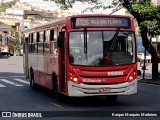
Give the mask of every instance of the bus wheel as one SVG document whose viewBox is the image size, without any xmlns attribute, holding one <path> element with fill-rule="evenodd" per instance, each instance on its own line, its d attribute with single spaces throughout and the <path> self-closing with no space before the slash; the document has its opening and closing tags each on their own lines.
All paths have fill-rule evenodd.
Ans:
<svg viewBox="0 0 160 120">
<path fill-rule="evenodd" d="M 32 89 L 36 89 L 36 85 L 34 81 L 34 76 L 33 71 L 34 70 L 30 69 L 29 76 L 30 86 Z"/>
<path fill-rule="evenodd" d="M 117 99 L 118 96 L 116 95 L 107 95 L 106 98 L 107 98 L 107 102 L 110 103 L 115 103 Z"/>
</svg>

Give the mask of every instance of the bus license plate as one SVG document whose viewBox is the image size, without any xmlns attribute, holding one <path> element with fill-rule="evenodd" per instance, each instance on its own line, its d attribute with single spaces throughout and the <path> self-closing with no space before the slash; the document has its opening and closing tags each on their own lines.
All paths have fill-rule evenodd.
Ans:
<svg viewBox="0 0 160 120">
<path fill-rule="evenodd" d="M 106 87 L 104 88 L 99 88 L 99 92 L 110 92 L 111 90 L 111 88 L 110 87 Z"/>
</svg>

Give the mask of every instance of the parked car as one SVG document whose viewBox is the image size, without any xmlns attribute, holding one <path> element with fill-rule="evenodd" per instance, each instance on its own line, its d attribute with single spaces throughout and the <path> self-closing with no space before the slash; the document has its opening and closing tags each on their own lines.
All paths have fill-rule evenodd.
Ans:
<svg viewBox="0 0 160 120">
<path fill-rule="evenodd" d="M 138 62 L 139 61 L 144 61 L 145 57 L 144 52 L 139 52 L 137 55 Z M 151 62 L 151 56 L 147 51 L 146 54 L 146 61 Z"/>
<path fill-rule="evenodd" d="M 145 55 L 144 57 L 145 49 L 142 44 L 142 38 L 141 37 L 137 37 L 137 49 L 138 47 L 137 52 L 137 57 L 138 61 L 144 61 Z M 151 56 L 148 52 L 147 50 L 146 53 L 146 60 L 148 63 L 151 62 Z"/>
</svg>

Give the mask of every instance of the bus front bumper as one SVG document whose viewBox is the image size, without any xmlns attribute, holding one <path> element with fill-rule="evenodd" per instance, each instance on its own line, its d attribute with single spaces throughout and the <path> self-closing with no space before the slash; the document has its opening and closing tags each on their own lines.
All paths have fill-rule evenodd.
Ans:
<svg viewBox="0 0 160 120">
<path fill-rule="evenodd" d="M 137 79 L 131 82 L 126 82 L 118 84 L 108 85 L 88 85 L 81 83 L 82 84 L 77 84 L 71 81 L 68 81 L 68 96 L 80 97 L 85 96 L 107 95 L 129 95 L 137 93 Z"/>
</svg>

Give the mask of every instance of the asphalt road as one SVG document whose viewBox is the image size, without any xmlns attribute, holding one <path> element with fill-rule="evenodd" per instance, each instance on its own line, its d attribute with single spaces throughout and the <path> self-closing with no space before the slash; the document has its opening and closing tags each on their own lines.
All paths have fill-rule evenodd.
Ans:
<svg viewBox="0 0 160 120">
<path fill-rule="evenodd" d="M 122 113 L 122 115 L 127 112 L 136 113 L 140 114 L 146 111 L 149 113 L 160 113 L 160 86 L 138 83 L 138 94 L 130 96 L 119 96 L 116 103 L 112 104 L 108 104 L 105 97 L 97 97 L 75 98 L 68 98 L 64 97 L 62 101 L 55 100 L 52 96 L 51 91 L 39 87 L 36 91 L 32 90 L 29 86 L 29 82 L 25 81 L 23 73 L 23 56 L 13 56 L 11 57 L 6 57 L 0 58 L 0 112 L 19 112 L 25 116 L 26 112 L 38 112 L 42 113 L 42 117 L 44 115 L 50 116 L 50 115 L 55 117 L 47 117 L 37 118 L 38 120 L 63 119 L 83 119 L 89 120 L 87 119 L 98 120 L 101 116 L 101 120 L 109 118 L 114 120 L 123 119 L 134 119 L 134 117 L 123 117 L 116 116 L 115 118 L 111 117 L 114 113 Z M 154 117 L 154 116 L 149 119 L 158 120 L 158 117 Z M 144 117 L 138 117 L 138 119 L 148 119 L 150 118 Z M 35 118 L 29 117 L 31 118 L 23 118 L 25 119 L 29 119 L 31 120 Z M 16 117 L 16 119 L 22 119 L 22 118 Z M 89 117 L 83 117 L 87 115 Z M 10 119 L 12 118 L 7 118 Z"/>
</svg>

